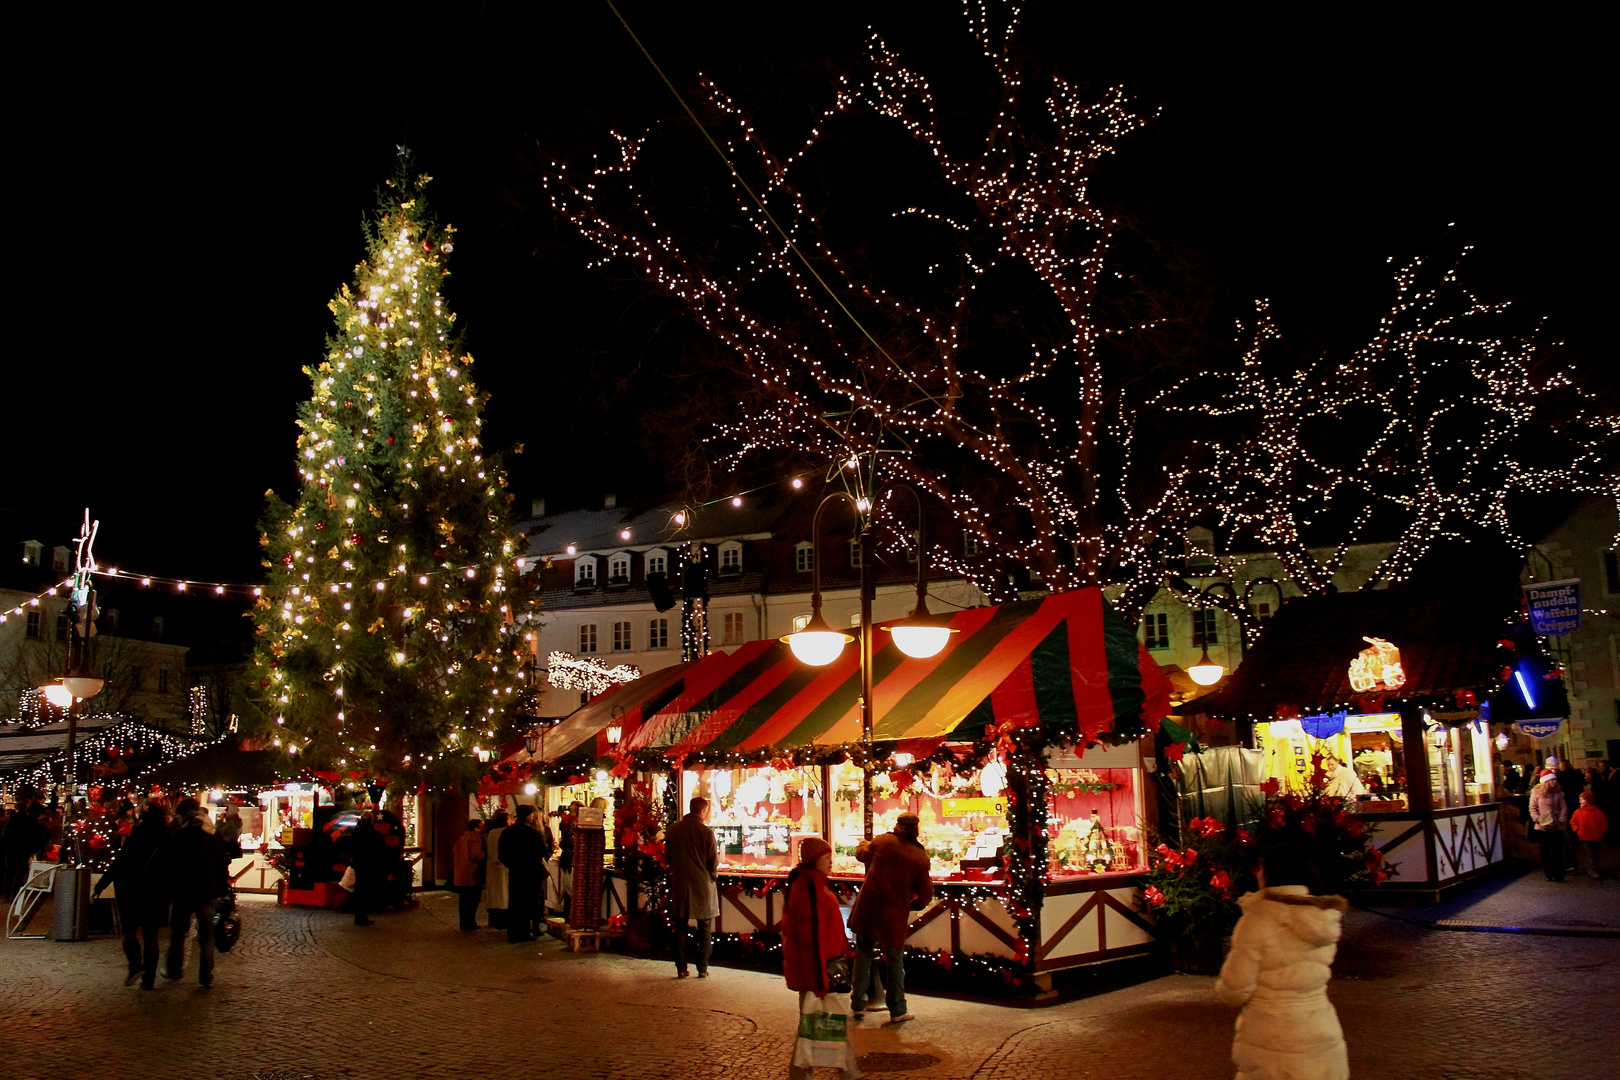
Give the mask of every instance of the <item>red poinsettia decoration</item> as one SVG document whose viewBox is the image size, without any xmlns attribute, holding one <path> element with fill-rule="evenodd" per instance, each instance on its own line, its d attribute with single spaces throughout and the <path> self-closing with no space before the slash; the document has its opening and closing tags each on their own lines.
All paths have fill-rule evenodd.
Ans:
<svg viewBox="0 0 1620 1080">
<path fill-rule="evenodd" d="M 1211 874 L 1210 885 L 1220 897 L 1225 898 L 1229 896 L 1231 883 L 1229 875 L 1226 870 L 1217 870 Z"/>
<path fill-rule="evenodd" d="M 1166 901 L 1165 895 L 1157 888 L 1153 886 L 1147 886 L 1143 892 L 1144 897 L 1151 906 L 1156 907 L 1162 906 Z"/>
</svg>

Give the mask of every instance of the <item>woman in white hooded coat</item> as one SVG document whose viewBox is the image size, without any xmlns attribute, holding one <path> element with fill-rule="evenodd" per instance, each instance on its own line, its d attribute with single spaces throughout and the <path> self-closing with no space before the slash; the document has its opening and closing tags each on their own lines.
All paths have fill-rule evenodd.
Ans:
<svg viewBox="0 0 1620 1080">
<path fill-rule="evenodd" d="M 1259 876 L 1260 890 L 1239 899 L 1243 913 L 1233 932 L 1232 945 L 1214 989 L 1223 1003 L 1243 1006 L 1236 1023 L 1232 1054 L 1238 1080 L 1348 1080 L 1347 1052 L 1337 1014 L 1326 993 L 1347 902 L 1341 897 L 1311 895 L 1320 879 L 1305 853 L 1285 846 L 1266 853 Z"/>
</svg>

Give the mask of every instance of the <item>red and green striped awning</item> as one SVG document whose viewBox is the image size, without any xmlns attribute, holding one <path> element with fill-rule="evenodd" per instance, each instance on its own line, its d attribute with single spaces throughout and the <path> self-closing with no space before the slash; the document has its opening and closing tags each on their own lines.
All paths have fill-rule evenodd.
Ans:
<svg viewBox="0 0 1620 1080">
<path fill-rule="evenodd" d="M 1099 589 L 1057 594 L 1038 600 L 957 612 L 949 621 L 959 631 L 940 654 L 925 661 L 904 656 L 881 631 L 874 657 L 874 737 L 881 741 L 974 736 L 985 726 L 1014 720 L 1021 726 L 1074 723 L 1087 734 L 1152 730 L 1169 710 L 1170 685 L 1136 638 L 1135 630 L 1111 608 Z M 701 750 L 752 750 L 853 742 L 861 738 L 859 658 L 853 645 L 827 667 L 808 668 L 778 641 L 751 642 L 732 653 L 716 653 L 687 671 L 682 691 L 626 740 L 629 748 L 667 747 L 672 758 Z"/>
</svg>

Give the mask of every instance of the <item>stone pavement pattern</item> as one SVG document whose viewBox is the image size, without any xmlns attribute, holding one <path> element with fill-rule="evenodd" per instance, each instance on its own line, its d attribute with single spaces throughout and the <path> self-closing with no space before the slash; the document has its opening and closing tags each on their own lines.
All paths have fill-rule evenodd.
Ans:
<svg viewBox="0 0 1620 1080">
<path fill-rule="evenodd" d="M 712 979 L 675 981 L 671 964 L 614 954 L 568 954 L 555 941 L 510 946 L 497 931 L 458 932 L 455 898 L 430 892 L 415 912 L 383 914 L 375 928 L 355 928 L 345 915 L 244 900 L 244 939 L 216 968 L 214 990 L 196 987 L 194 957 L 184 979 L 149 992 L 122 988 L 123 957 L 114 938 L 78 943 L 4 941 L 0 954 L 0 1072 L 16 1080 L 122 1075 L 186 1077 L 190 1080 L 458 1080 L 513 1074 L 615 1080 L 783 1077 L 797 1000 L 773 974 L 715 967 Z M 1592 1080 L 1613 1063 L 1589 1056 L 1620 988 L 1620 939 L 1447 932 L 1369 912 L 1351 911 L 1330 992 L 1347 1031 L 1353 1076 L 1397 1080 Z M 1228 1055 L 1234 1011 L 1212 1001 L 1208 977 L 1172 975 L 1038 1009 L 912 994 L 916 1022 L 896 1027 L 862 1024 L 855 1045 L 869 1077 L 1004 1080 L 1086 1077 L 1218 1080 L 1232 1076 Z M 1581 881 L 1599 907 L 1620 904 L 1620 883 Z"/>
</svg>

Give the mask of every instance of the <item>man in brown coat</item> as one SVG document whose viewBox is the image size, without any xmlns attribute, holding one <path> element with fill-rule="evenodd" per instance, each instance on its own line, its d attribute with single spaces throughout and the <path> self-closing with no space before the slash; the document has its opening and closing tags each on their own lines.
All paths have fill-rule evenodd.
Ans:
<svg viewBox="0 0 1620 1080">
<path fill-rule="evenodd" d="M 696 928 L 698 940 L 697 970 L 699 978 L 707 978 L 712 939 L 713 921 L 717 914 L 714 884 L 718 865 L 718 849 L 714 831 L 708 826 L 709 802 L 701 797 L 693 797 L 689 802 L 690 813 L 666 830 L 665 851 L 670 881 L 668 912 L 675 937 L 675 960 L 678 978 L 687 978 L 687 944 L 689 928 Z"/>
<path fill-rule="evenodd" d="M 929 856 L 918 840 L 919 816 L 909 813 L 900 815 L 892 832 L 860 844 L 856 857 L 867 865 L 866 875 L 847 923 L 856 936 L 856 957 L 851 1005 L 852 1014 L 858 1018 L 864 1015 L 871 968 L 880 949 L 883 955 L 891 1024 L 914 1019 L 906 1007 L 903 959 L 911 911 L 923 909 L 933 898 Z"/>
</svg>

